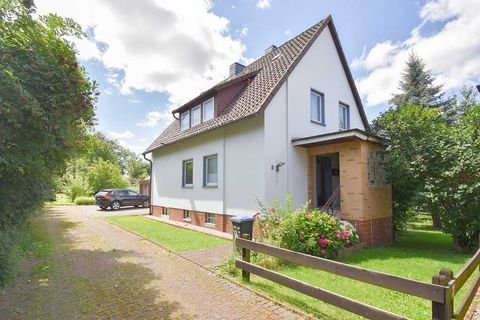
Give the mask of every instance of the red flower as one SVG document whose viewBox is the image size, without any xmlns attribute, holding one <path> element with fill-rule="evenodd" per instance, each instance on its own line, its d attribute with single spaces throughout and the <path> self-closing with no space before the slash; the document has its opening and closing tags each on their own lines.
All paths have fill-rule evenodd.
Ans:
<svg viewBox="0 0 480 320">
<path fill-rule="evenodd" d="M 320 240 L 319 243 L 322 247 L 326 247 L 328 244 L 328 240 L 324 238 Z"/>
<path fill-rule="evenodd" d="M 326 250 L 325 249 L 321 249 L 320 252 L 323 256 L 324 255 L 326 254 Z"/>
</svg>

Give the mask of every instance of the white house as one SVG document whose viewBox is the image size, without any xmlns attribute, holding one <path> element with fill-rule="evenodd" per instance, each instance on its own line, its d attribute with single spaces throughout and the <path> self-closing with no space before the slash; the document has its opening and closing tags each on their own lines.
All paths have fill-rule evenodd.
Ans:
<svg viewBox="0 0 480 320">
<path fill-rule="evenodd" d="M 379 160 L 382 150 L 377 139 L 366 132 L 368 122 L 331 17 L 329 16 L 279 47 L 271 46 L 262 57 L 247 66 L 234 63 L 230 69 L 230 77 L 173 111 L 175 119 L 143 153 L 152 153 L 152 200 L 153 214 L 167 216 L 171 219 L 231 232 L 230 217 L 236 215 L 252 215 L 259 210 L 256 197 L 266 201 L 285 198 L 286 193 L 291 193 L 296 205 L 300 206 L 309 201 L 309 206 L 327 209 L 356 225 L 362 241 L 370 245 L 389 243 L 392 237 L 391 187 L 385 184 Z"/>
</svg>

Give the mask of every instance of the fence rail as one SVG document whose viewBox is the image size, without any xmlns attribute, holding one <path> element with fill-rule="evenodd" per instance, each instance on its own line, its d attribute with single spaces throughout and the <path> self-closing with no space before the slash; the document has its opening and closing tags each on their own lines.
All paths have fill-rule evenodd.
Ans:
<svg viewBox="0 0 480 320">
<path fill-rule="evenodd" d="M 427 283 L 358 267 L 338 262 L 316 257 L 260 243 L 249 240 L 248 235 L 244 235 L 243 239 L 237 238 L 234 245 L 242 249 L 242 260 L 237 259 L 234 264 L 242 270 L 242 275 L 245 280 L 249 281 L 251 273 L 280 284 L 317 299 L 370 319 L 405 319 L 407 318 L 389 312 L 311 285 L 250 263 L 250 251 L 261 253 L 294 263 L 310 267 L 384 288 L 404 293 L 432 301 L 432 319 L 444 320 L 449 319 L 463 319 L 480 285 L 480 273 L 477 277 L 461 304 L 458 311 L 454 313 L 453 308 L 454 297 L 480 265 L 480 248 L 477 252 L 454 278 L 452 270 L 442 269 L 439 274 L 432 277 L 432 283 Z"/>
</svg>

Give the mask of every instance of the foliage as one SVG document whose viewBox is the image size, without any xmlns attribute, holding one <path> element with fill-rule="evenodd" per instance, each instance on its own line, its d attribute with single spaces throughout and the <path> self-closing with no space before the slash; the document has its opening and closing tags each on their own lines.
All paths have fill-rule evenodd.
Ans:
<svg viewBox="0 0 480 320">
<path fill-rule="evenodd" d="M 54 15 L 31 17 L 28 10 L 17 0 L 0 2 L 0 185 L 9 187 L 0 188 L 0 243 L 1 250 L 0 273 L 6 272 L 7 262 L 19 230 L 29 215 L 40 207 L 52 188 L 54 175 L 61 171 L 65 161 L 77 147 L 86 131 L 93 123 L 95 98 L 97 94 L 96 84 L 88 79 L 84 70 L 77 62 L 73 45 L 64 39 L 82 36 L 81 28 L 70 19 L 63 19 Z"/>
<path fill-rule="evenodd" d="M 400 93 L 394 95 L 390 101 L 390 104 L 397 107 L 401 107 L 408 104 L 418 105 L 424 107 L 448 107 L 452 100 L 443 98 L 442 86 L 434 84 L 435 79 L 429 70 L 425 70 L 426 66 L 424 61 L 417 55 L 413 52 L 411 52 L 407 61 L 406 66 L 402 74 L 399 86 Z"/>
<path fill-rule="evenodd" d="M 218 267 L 218 271 L 223 274 L 228 276 L 235 277 L 239 276 L 240 274 L 240 269 L 235 266 L 235 261 L 238 257 L 239 259 L 239 254 L 234 249 L 234 253 L 225 258 L 222 262 Z"/>
<path fill-rule="evenodd" d="M 74 202 L 76 206 L 77 205 L 91 205 L 95 204 L 95 199 L 94 197 L 90 197 L 80 196 L 82 197 L 77 197 Z"/>
<path fill-rule="evenodd" d="M 88 179 L 89 185 L 94 192 L 98 192 L 102 189 L 109 188 L 123 188 L 127 187 L 127 183 L 124 179 L 121 173 L 121 168 L 117 164 L 100 159 L 93 163 L 88 173 Z"/>
<path fill-rule="evenodd" d="M 295 251 L 317 256 L 329 258 L 335 258 L 340 249 L 351 246 L 359 242 L 358 236 L 352 225 L 344 221 L 340 221 L 326 213 L 322 212 L 317 209 L 311 209 L 305 206 L 302 209 L 294 210 L 292 204 L 292 198 L 288 193 L 283 206 L 276 200 L 277 207 L 272 207 L 261 203 L 261 212 L 257 217 L 260 234 L 259 240 L 273 245 L 277 245 Z M 265 261 L 265 263 L 272 263 L 272 261 Z"/>
<path fill-rule="evenodd" d="M 88 195 L 92 193 L 92 189 L 89 184 L 87 177 L 87 175 L 89 168 L 85 159 L 78 158 L 72 160 L 67 163 L 67 168 L 65 173 L 57 182 L 63 192 L 74 202 L 78 196 L 84 196 Z"/>
<path fill-rule="evenodd" d="M 463 104 L 462 111 L 455 122 L 445 118 L 440 109 L 428 109 L 412 105 L 406 105 L 399 109 L 390 109 L 380 116 L 373 124 L 374 132 L 383 138 L 389 153 L 388 168 L 389 177 L 393 187 L 394 213 L 394 225 L 397 230 L 402 229 L 410 218 L 412 211 L 424 210 L 438 214 L 444 230 L 452 235 L 458 248 L 471 248 L 475 245 L 480 229 L 479 213 L 480 201 L 480 173 L 478 169 L 480 164 L 480 144 L 478 123 L 480 123 L 480 104 L 473 102 L 467 97 L 458 103 Z"/>
</svg>

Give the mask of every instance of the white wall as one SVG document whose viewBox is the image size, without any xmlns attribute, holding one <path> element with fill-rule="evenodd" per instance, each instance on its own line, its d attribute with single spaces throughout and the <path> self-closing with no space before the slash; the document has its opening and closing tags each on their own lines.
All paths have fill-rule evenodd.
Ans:
<svg viewBox="0 0 480 320">
<path fill-rule="evenodd" d="M 215 213 L 241 214 L 250 215 L 258 211 L 258 207 L 254 199 L 254 193 L 264 198 L 263 169 L 261 156 L 263 148 L 263 117 L 258 117 L 243 121 L 187 140 L 155 151 L 153 153 L 152 196 L 152 204 L 162 206 Z M 203 157 L 212 154 L 218 154 L 218 188 L 203 188 Z M 182 188 L 182 161 L 193 158 L 193 188 Z"/>
<path fill-rule="evenodd" d="M 287 192 L 291 193 L 295 201 L 295 206 L 302 206 L 307 200 L 307 156 L 305 148 L 291 146 L 291 139 L 339 131 L 338 116 L 338 105 L 340 101 L 350 106 L 350 128 L 365 129 L 352 92 L 336 49 L 329 28 L 325 28 L 289 76 L 265 111 L 265 190 L 266 200 L 270 201 L 275 198 L 282 200 Z M 310 92 L 312 88 L 325 94 L 325 126 L 310 122 Z M 281 161 L 287 164 L 277 172 L 269 169 L 271 165 Z"/>
</svg>

